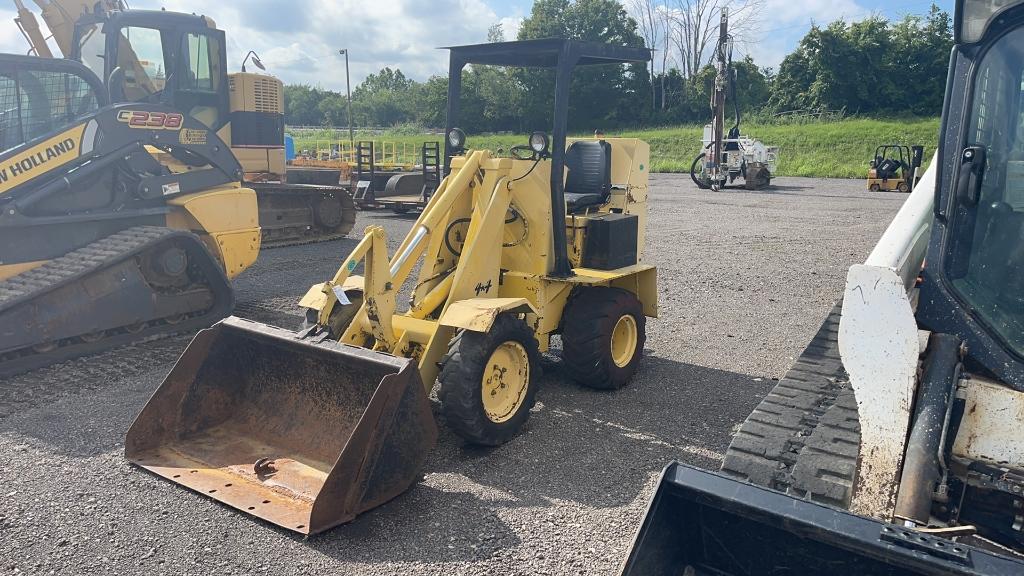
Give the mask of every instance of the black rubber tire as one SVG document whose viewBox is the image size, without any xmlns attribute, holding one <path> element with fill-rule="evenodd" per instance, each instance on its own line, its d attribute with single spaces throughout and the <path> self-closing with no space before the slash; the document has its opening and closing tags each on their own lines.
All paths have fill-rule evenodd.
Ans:
<svg viewBox="0 0 1024 576">
<path fill-rule="evenodd" d="M 705 157 L 705 153 L 701 152 L 693 161 L 691 165 L 690 172 L 691 179 L 699 189 L 706 190 L 711 188 L 710 184 L 703 181 L 696 176 L 697 168 L 701 160 Z"/>
<path fill-rule="evenodd" d="M 881 191 L 881 188 L 879 184 L 875 183 L 874 183 L 870 185 L 869 190 L 873 192 L 877 192 Z"/>
<path fill-rule="evenodd" d="M 860 430 L 856 401 L 839 355 L 837 338 L 841 306 L 837 305 L 794 366 L 751 414 L 734 437 L 723 462 L 722 471 L 755 484 L 780 491 L 792 496 L 842 508 L 848 508 L 852 498 L 859 452 Z"/>
<path fill-rule="evenodd" d="M 350 299 L 351 304 L 343 306 L 339 304 L 332 309 L 328 322 L 329 334 L 332 339 L 338 339 L 353 320 L 363 302 L 363 296 L 362 292 L 355 290 L 348 290 L 345 295 Z M 319 313 L 318 309 L 306 308 L 305 315 L 301 327 L 302 330 L 306 330 L 316 325 Z"/>
<path fill-rule="evenodd" d="M 589 287 L 581 290 L 567 305 L 562 324 L 563 364 L 569 376 L 580 384 L 594 389 L 611 390 L 618 389 L 628 384 L 635 372 L 642 357 L 646 339 L 645 326 L 646 320 L 641 303 L 633 293 L 623 289 L 606 287 Z M 626 314 L 633 316 L 639 333 L 635 353 L 629 363 L 622 368 L 613 362 L 610 344 L 612 333 L 619 319 Z"/>
<path fill-rule="evenodd" d="M 471 443 L 488 446 L 496 446 L 506 443 L 514 437 L 529 417 L 530 409 L 535 405 L 535 397 L 541 370 L 541 361 L 538 342 L 532 329 L 514 314 L 505 313 L 498 316 L 487 333 L 461 330 L 451 342 L 439 376 L 440 388 L 438 394 L 441 405 L 441 413 L 448 427 L 458 435 Z M 493 422 L 485 413 L 481 395 L 481 383 L 486 365 L 494 350 L 501 344 L 508 341 L 516 341 L 526 349 L 529 361 L 529 377 L 524 399 L 515 414 L 504 422 Z"/>
<path fill-rule="evenodd" d="M 909 193 L 910 189 L 909 185 L 905 182 L 900 182 L 897 186 L 897 191 L 901 193 Z"/>
</svg>

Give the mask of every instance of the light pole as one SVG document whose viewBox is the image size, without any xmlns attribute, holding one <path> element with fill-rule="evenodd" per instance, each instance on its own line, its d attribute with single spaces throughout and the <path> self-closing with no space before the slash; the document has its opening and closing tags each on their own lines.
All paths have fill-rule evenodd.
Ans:
<svg viewBox="0 0 1024 576">
<path fill-rule="evenodd" d="M 340 49 L 338 53 L 345 56 L 346 82 L 347 104 L 347 115 L 349 132 L 350 146 L 354 154 L 354 141 L 352 120 L 351 107 L 351 98 L 349 68 L 349 54 L 347 49 Z"/>
</svg>

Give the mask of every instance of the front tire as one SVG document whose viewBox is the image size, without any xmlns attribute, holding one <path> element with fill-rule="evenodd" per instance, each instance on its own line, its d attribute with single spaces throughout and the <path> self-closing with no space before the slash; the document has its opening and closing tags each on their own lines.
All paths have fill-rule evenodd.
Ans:
<svg viewBox="0 0 1024 576">
<path fill-rule="evenodd" d="M 563 362 L 569 375 L 582 385 L 597 389 L 611 390 L 622 388 L 630 381 L 638 366 L 646 339 L 645 320 L 642 305 L 634 294 L 623 289 L 604 287 L 592 287 L 585 289 L 569 303 L 564 314 L 562 339 L 563 343 Z"/>
<path fill-rule="evenodd" d="M 471 443 L 489 446 L 498 446 L 512 439 L 529 417 L 530 408 L 534 405 L 540 366 L 539 346 L 533 331 L 525 322 L 514 315 L 506 313 L 498 316 L 487 333 L 460 331 L 452 341 L 439 379 L 440 385 L 439 396 L 442 414 L 449 428 L 454 432 Z"/>
</svg>

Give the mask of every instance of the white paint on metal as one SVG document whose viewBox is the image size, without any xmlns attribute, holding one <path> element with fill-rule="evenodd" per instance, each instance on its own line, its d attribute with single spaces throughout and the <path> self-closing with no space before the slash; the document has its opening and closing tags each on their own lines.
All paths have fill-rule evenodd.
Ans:
<svg viewBox="0 0 1024 576">
<path fill-rule="evenodd" d="M 851 509 L 857 513 L 888 520 L 892 512 L 910 418 L 920 351 L 920 338 L 912 304 L 914 285 L 923 264 L 932 223 L 936 160 L 932 160 L 931 166 L 886 231 L 864 265 L 852 266 L 848 273 L 839 333 L 840 352 L 857 400 L 861 430 L 860 456 Z"/>
<path fill-rule="evenodd" d="M 965 408 L 953 449 L 954 454 L 962 457 L 1018 467 L 1024 467 L 1024 429 L 1021 425 L 1024 420 L 1024 393 L 1013 390 L 996 381 L 974 375 L 965 380 Z"/>
</svg>

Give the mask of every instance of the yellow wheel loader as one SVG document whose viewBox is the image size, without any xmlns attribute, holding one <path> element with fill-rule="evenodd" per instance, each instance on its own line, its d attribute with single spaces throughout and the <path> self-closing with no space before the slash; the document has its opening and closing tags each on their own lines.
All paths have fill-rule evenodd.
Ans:
<svg viewBox="0 0 1024 576">
<path fill-rule="evenodd" d="M 342 171 L 285 167 L 283 84 L 275 77 L 245 71 L 245 60 L 263 69 L 263 65 L 253 52 L 246 55 L 241 72 L 228 74 L 225 35 L 209 17 L 165 11 L 129 10 L 121 0 L 35 0 L 55 43 L 66 58 L 82 62 L 104 81 L 113 103 L 128 102 L 161 103 L 197 120 L 226 144 L 243 168 L 243 182 L 257 194 L 263 247 L 334 239 L 345 236 L 355 224 L 355 205 L 348 190 L 339 184 Z M 53 57 L 34 14 L 19 0 L 14 0 L 18 11 L 16 21 L 36 56 Z"/>
<path fill-rule="evenodd" d="M 191 117 L 159 103 L 108 105 L 105 87 L 87 67 L 70 60 L 0 54 L 0 374 L 20 371 L 170 330 L 179 331 L 206 327 L 231 313 L 233 298 L 229 280 L 254 262 L 260 248 L 255 192 L 240 185 L 242 169 L 228 147 L 211 130 Z"/>
<path fill-rule="evenodd" d="M 1007 576 L 1024 574 L 1024 178 L 1024 0 L 959 0 L 938 153 L 865 263 L 849 268 L 844 296 L 794 366 L 740 427 L 725 455 L 721 474 L 700 471 L 675 462 L 667 467 L 623 569 L 623 574 L 930 574 Z"/>
<path fill-rule="evenodd" d="M 373 226 L 331 279 L 313 286 L 300 302 L 308 310 L 306 327 L 297 332 L 230 318 L 198 335 L 128 431 L 125 450 L 128 460 L 170 480 L 295 532 L 315 533 L 347 521 L 407 490 L 417 479 L 437 433 L 427 396 L 437 382 L 441 415 L 452 430 L 474 444 L 496 445 L 510 440 L 528 418 L 537 393 L 540 353 L 548 350 L 553 335 L 562 335 L 566 373 L 584 385 L 610 390 L 627 384 L 643 355 L 646 318 L 657 315 L 656 269 L 641 262 L 647 208 L 649 148 L 638 139 L 566 140 L 566 121 L 571 73 L 575 66 L 648 61 L 649 50 L 557 39 L 450 47 L 446 176 L 395 253 L 389 255 L 384 230 Z M 537 132 L 505 157 L 468 147 L 458 122 L 462 69 L 468 64 L 553 68 L 557 76 L 553 136 Z"/>
</svg>

